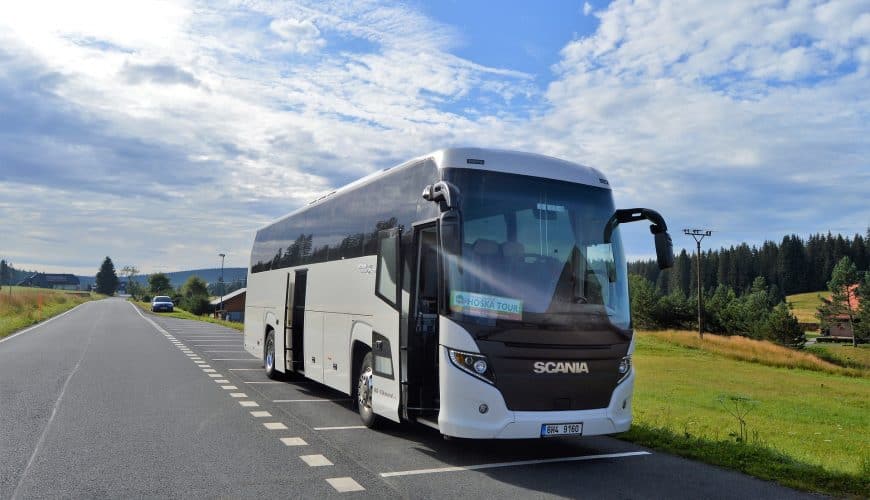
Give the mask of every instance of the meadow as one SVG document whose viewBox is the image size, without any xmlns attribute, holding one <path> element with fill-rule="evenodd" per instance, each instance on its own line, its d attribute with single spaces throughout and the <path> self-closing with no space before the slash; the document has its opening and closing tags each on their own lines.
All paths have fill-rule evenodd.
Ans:
<svg viewBox="0 0 870 500">
<path fill-rule="evenodd" d="M 0 290 L 0 339 L 17 331 L 64 312 L 82 303 L 92 300 L 98 296 L 88 293 L 76 292 L 70 293 L 60 290 L 56 290 L 11 286 L 3 286 Z"/>
<path fill-rule="evenodd" d="M 653 447 L 742 471 L 794 487 L 838 495 L 867 496 L 870 473 L 870 381 L 865 370 L 844 371 L 832 363 L 771 344 L 767 348 L 745 342 L 749 339 L 708 335 L 701 342 L 693 332 L 639 332 L 634 362 L 637 372 L 634 403 L 634 427 L 624 438 Z M 745 432 L 733 414 L 734 409 L 745 412 Z"/>
</svg>

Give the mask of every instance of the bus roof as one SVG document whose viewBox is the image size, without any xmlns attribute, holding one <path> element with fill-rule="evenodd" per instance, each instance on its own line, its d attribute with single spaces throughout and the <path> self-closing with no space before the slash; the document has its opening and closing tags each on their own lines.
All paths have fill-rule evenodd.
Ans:
<svg viewBox="0 0 870 500">
<path fill-rule="evenodd" d="M 533 176 L 584 184 L 610 190 L 610 185 L 604 174 L 594 168 L 544 155 L 507 150 L 467 147 L 443 148 L 414 158 L 395 166 L 382 169 L 330 192 L 287 214 L 280 216 L 263 227 L 268 227 L 280 220 L 304 211 L 320 202 L 374 181 L 385 174 L 413 165 L 425 160 L 432 160 L 439 170 L 450 168 L 461 168 Z"/>
</svg>

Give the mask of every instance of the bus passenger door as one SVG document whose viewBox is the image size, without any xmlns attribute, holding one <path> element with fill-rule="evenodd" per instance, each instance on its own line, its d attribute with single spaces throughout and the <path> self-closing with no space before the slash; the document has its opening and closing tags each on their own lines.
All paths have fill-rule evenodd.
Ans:
<svg viewBox="0 0 870 500">
<path fill-rule="evenodd" d="M 304 315 L 307 281 L 307 269 L 295 271 L 294 281 L 288 282 L 286 315 L 285 322 L 285 330 L 286 366 L 288 371 L 304 372 L 304 352 L 303 348 L 304 322 Z"/>
<path fill-rule="evenodd" d="M 408 399 L 409 414 L 413 413 L 420 417 L 436 418 L 439 407 L 438 368 L 438 303 L 438 259 L 437 232 L 435 224 L 427 224 L 422 226 L 416 226 L 414 242 L 416 257 L 413 268 L 411 299 L 407 345 Z"/>
<path fill-rule="evenodd" d="M 398 227 L 380 231 L 378 235 L 378 246 L 375 288 L 375 294 L 382 301 L 375 318 L 371 341 L 372 353 L 372 409 L 377 414 L 399 422 L 399 400 L 400 396 L 398 366 L 401 284 L 400 272 L 401 268 L 400 247 L 401 231 Z"/>
</svg>

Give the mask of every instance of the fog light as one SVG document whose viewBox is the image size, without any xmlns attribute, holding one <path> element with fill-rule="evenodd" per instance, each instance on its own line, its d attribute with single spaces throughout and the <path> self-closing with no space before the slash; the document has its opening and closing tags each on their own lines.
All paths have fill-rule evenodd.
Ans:
<svg viewBox="0 0 870 500">
<path fill-rule="evenodd" d="M 479 374 L 483 374 L 486 373 L 488 366 L 485 360 L 480 359 L 475 362 L 473 366 L 475 371 Z"/>
<path fill-rule="evenodd" d="M 623 374 L 627 373 L 629 366 L 629 364 L 626 358 L 623 358 L 620 362 L 618 368 L 619 374 Z"/>
<path fill-rule="evenodd" d="M 479 407 L 479 412 L 482 414 L 484 414 L 488 412 L 488 405 L 484 404 L 481 404 Z"/>
</svg>

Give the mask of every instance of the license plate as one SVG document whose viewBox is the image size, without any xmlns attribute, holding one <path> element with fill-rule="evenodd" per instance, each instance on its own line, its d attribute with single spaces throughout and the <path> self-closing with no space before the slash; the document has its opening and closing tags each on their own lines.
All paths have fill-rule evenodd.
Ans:
<svg viewBox="0 0 870 500">
<path fill-rule="evenodd" d="M 547 437 L 569 435 L 581 435 L 582 431 L 583 423 L 566 423 L 564 424 L 543 424 L 541 427 L 541 437 Z"/>
</svg>

